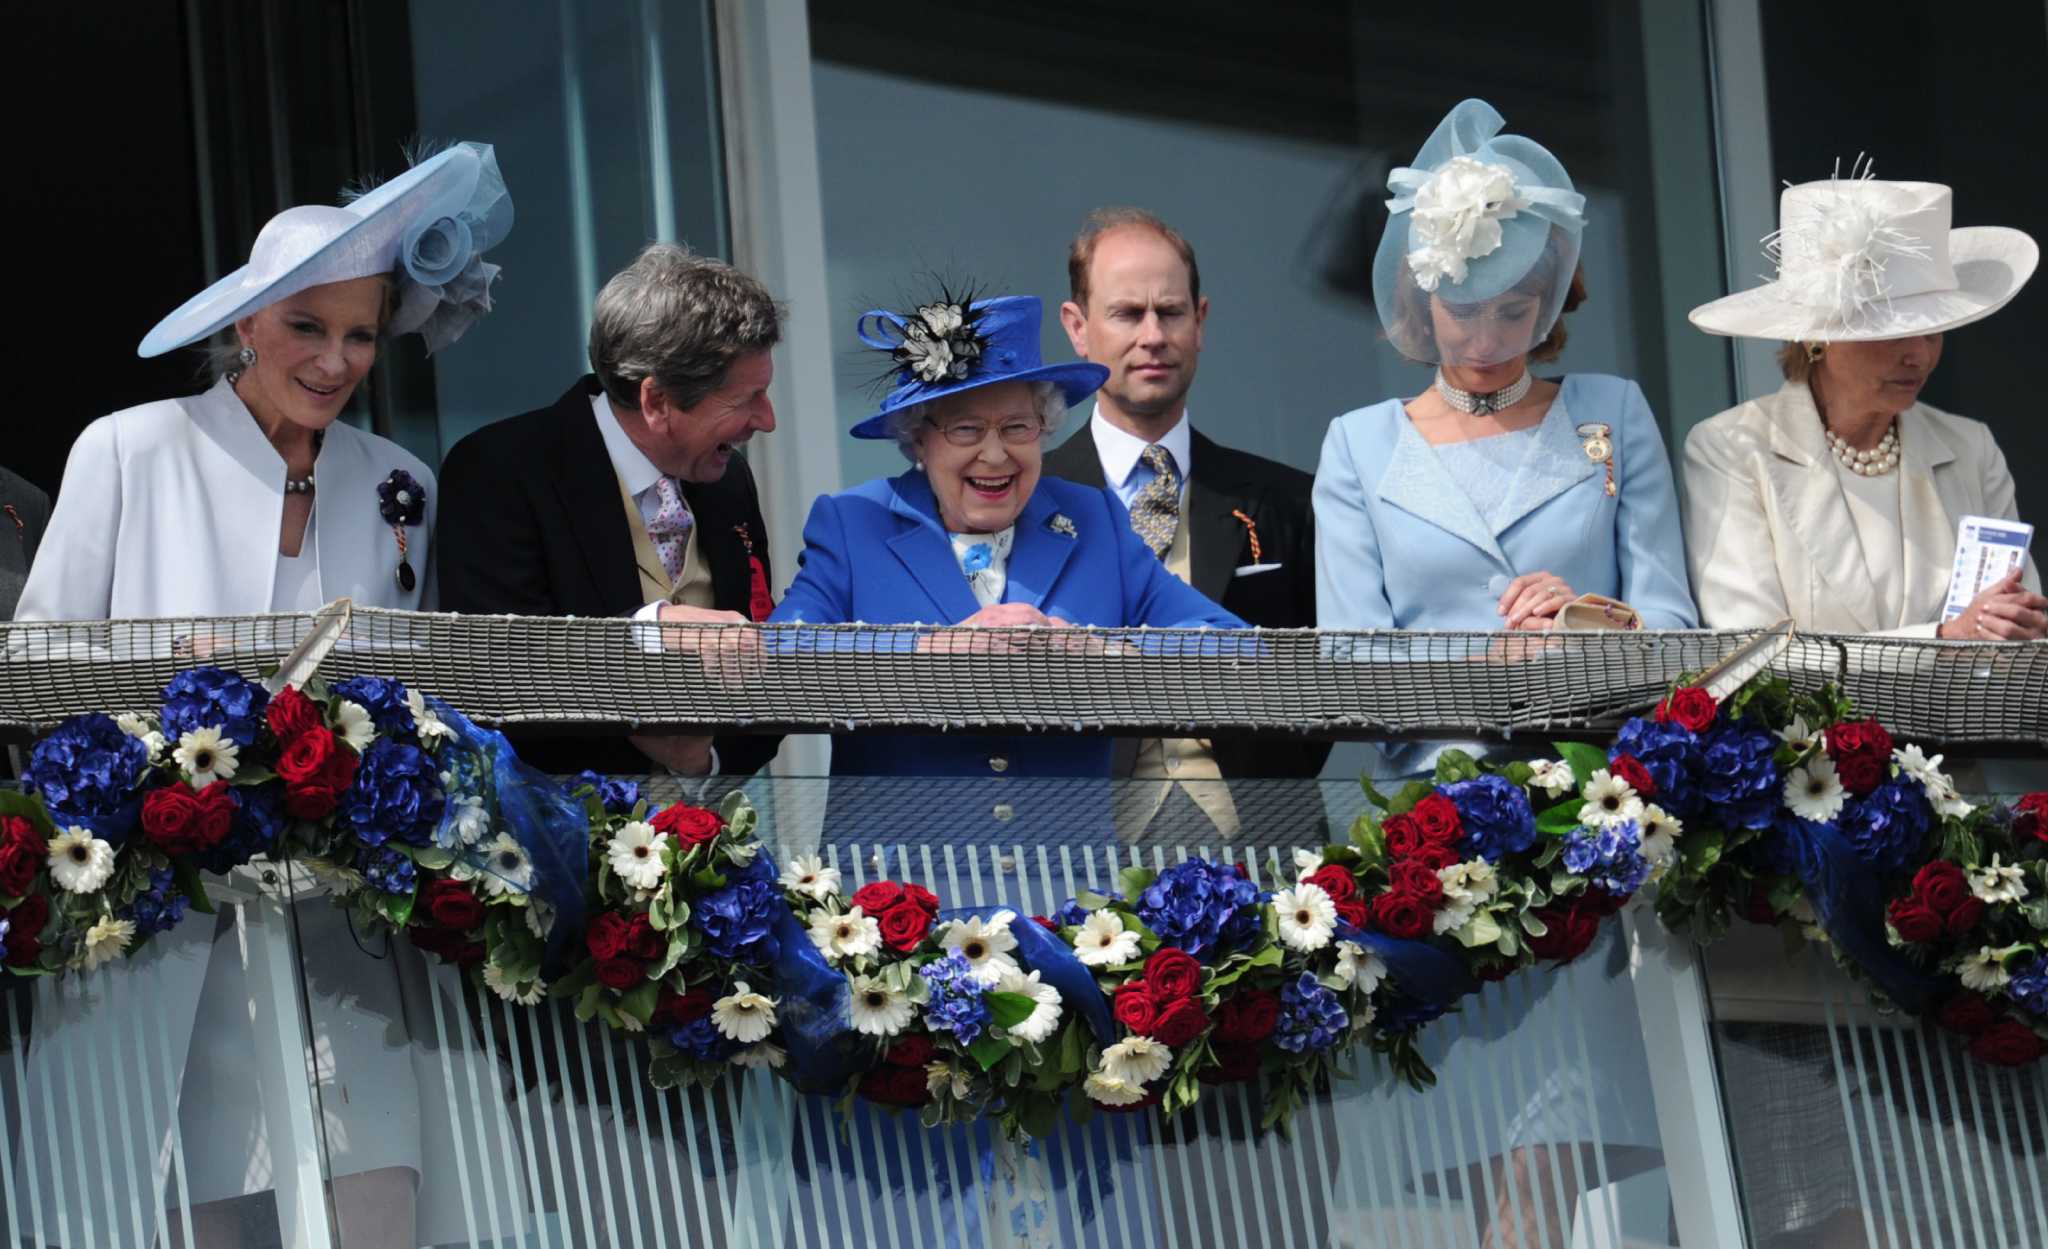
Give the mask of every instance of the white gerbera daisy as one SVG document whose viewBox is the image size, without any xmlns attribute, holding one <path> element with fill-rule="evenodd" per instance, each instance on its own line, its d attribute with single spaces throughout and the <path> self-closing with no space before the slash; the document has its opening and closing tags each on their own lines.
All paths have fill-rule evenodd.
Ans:
<svg viewBox="0 0 2048 1249">
<path fill-rule="evenodd" d="M 1335 974 L 1344 984 L 1370 994 L 1386 979 L 1387 967 L 1377 954 L 1354 942 L 1344 941 L 1337 945 L 1338 958 Z"/>
<path fill-rule="evenodd" d="M 1797 753 L 1803 755 L 1815 746 L 1818 736 L 1802 716 L 1795 716 L 1785 728 L 1777 731 L 1777 736 Z"/>
<path fill-rule="evenodd" d="M 1613 822 L 1638 820 L 1644 807 L 1642 799 L 1626 781 L 1603 768 L 1594 770 L 1580 792 L 1586 804 L 1579 819 L 1585 824 L 1597 828 Z"/>
<path fill-rule="evenodd" d="M 345 743 L 360 756 L 376 738 L 375 726 L 368 711 L 356 702 L 344 698 L 335 700 L 331 707 L 334 731 L 339 734 Z"/>
<path fill-rule="evenodd" d="M 1075 939 L 1076 956 L 1083 964 L 1091 967 L 1110 966 L 1129 962 L 1136 958 L 1140 947 L 1137 933 L 1126 930 L 1117 914 L 1107 910 L 1098 910 L 1090 913 L 1080 926 Z"/>
<path fill-rule="evenodd" d="M 1131 1036 L 1103 1050 L 1098 1070 L 1105 1075 L 1141 1086 L 1161 1076 L 1170 1066 L 1172 1053 L 1169 1047 L 1149 1037 Z"/>
<path fill-rule="evenodd" d="M 1783 785 L 1783 799 L 1795 815 L 1810 821 L 1826 822 L 1839 815 L 1846 801 L 1846 794 L 1832 760 L 1819 753 L 1802 766 L 1793 770 Z"/>
<path fill-rule="evenodd" d="M 1326 891 L 1314 883 L 1303 882 L 1273 895 L 1272 903 L 1275 909 L 1281 941 L 1288 949 L 1310 954 L 1328 944 L 1332 938 L 1336 916 L 1334 902 Z"/>
<path fill-rule="evenodd" d="M 845 959 L 873 956 L 881 950 L 878 919 L 864 914 L 862 907 L 855 906 L 844 912 L 837 912 L 823 908 L 811 912 L 808 923 L 808 932 L 811 940 L 828 962 L 835 964 Z"/>
<path fill-rule="evenodd" d="M 1969 877 L 1972 890 L 1976 897 L 1987 903 L 2017 902 L 2029 895 L 2023 869 L 2020 865 L 2003 865 L 2000 855 L 1995 854 L 1991 863 L 1971 873 Z"/>
<path fill-rule="evenodd" d="M 52 878 L 62 888 L 71 893 L 89 893 L 102 887 L 111 876 L 114 864 L 114 850 L 110 843 L 96 837 L 88 828 L 70 826 L 48 843 L 48 859 Z"/>
<path fill-rule="evenodd" d="M 746 1044 L 762 1041 L 772 1030 L 776 1021 L 776 1002 L 765 995 L 751 991 L 746 981 L 735 981 L 732 993 L 717 1000 L 713 1005 L 712 1020 L 717 1030 L 728 1038 Z"/>
<path fill-rule="evenodd" d="M 962 1069 L 942 1060 L 935 1060 L 926 1064 L 927 1091 L 936 1096 L 948 1094 L 956 1100 L 965 1099 L 972 1091 L 972 1076 Z"/>
<path fill-rule="evenodd" d="M 786 1063 L 786 1051 L 771 1042 L 762 1040 L 735 1053 L 731 1060 L 734 1064 L 744 1067 L 779 1069 Z"/>
<path fill-rule="evenodd" d="M 1676 841 L 1683 831 L 1683 822 L 1654 803 L 1646 804 L 1639 822 L 1641 837 L 1641 852 L 1654 868 L 1661 868 L 1676 860 Z"/>
<path fill-rule="evenodd" d="M 84 970 L 93 970 L 117 957 L 125 951 L 135 935 L 135 925 L 131 921 L 104 916 L 93 924 L 86 934 L 77 958 L 77 965 Z"/>
<path fill-rule="evenodd" d="M 1964 987 L 1981 992 L 1988 992 L 2004 987 L 2011 979 L 2002 962 L 2006 951 L 1986 946 L 1963 958 L 1957 970 Z"/>
<path fill-rule="evenodd" d="M 1530 784 L 1543 790 L 1552 798 L 1560 797 L 1574 788 L 1578 781 L 1569 764 L 1562 760 L 1548 760 L 1541 759 L 1530 762 L 1532 773 Z"/>
<path fill-rule="evenodd" d="M 974 980 L 985 988 L 993 988 L 1005 973 L 1022 970 L 1011 953 L 1017 948 L 1017 940 L 1008 927 L 1016 917 L 1013 911 L 999 910 L 986 921 L 976 918 L 953 922 L 940 937 L 941 947 L 960 953 L 967 961 Z"/>
<path fill-rule="evenodd" d="M 216 780 L 232 780 L 238 766 L 239 745 L 215 727 L 207 726 L 187 731 L 181 736 L 172 757 L 195 788 L 203 788 Z"/>
<path fill-rule="evenodd" d="M 507 1002 L 521 1006 L 535 1006 L 545 999 L 546 986 L 543 980 L 518 981 L 508 978 L 501 967 L 493 962 L 486 962 L 482 975 L 485 986 Z"/>
<path fill-rule="evenodd" d="M 166 743 L 163 734 L 155 728 L 150 720 L 136 713 L 118 713 L 114 718 L 119 728 L 126 734 L 144 742 L 149 752 L 149 759 L 152 764 L 161 762 Z"/>
<path fill-rule="evenodd" d="M 428 708 L 422 695 L 418 690 L 408 688 L 407 703 L 415 725 L 415 730 L 422 746 L 431 751 L 439 739 L 453 739 L 455 735 L 453 730 Z"/>
<path fill-rule="evenodd" d="M 862 975 L 850 978 L 849 1014 L 855 1029 L 865 1034 L 885 1038 L 896 1036 L 909 1026 L 914 1016 L 914 1005 L 905 993 L 890 986 L 878 977 Z"/>
<path fill-rule="evenodd" d="M 531 861 L 523 847 L 508 833 L 501 833 L 482 847 L 482 861 L 476 869 L 476 876 L 492 896 L 529 892 L 532 886 L 533 870 Z"/>
<path fill-rule="evenodd" d="M 1126 1106 L 1136 1104 L 1144 1100 L 1147 1095 L 1143 1087 L 1099 1072 L 1089 1074 L 1084 1084 L 1084 1091 L 1089 1098 L 1101 1104 L 1111 1106 Z"/>
<path fill-rule="evenodd" d="M 1037 970 L 1026 974 L 1019 972 L 1005 972 L 996 987 L 1000 991 L 1014 993 L 1030 998 L 1034 1004 L 1031 1016 L 1008 1029 L 1010 1036 L 1021 1041 L 1039 1043 L 1048 1039 L 1057 1028 L 1062 1011 L 1059 993 L 1054 986 L 1043 983 Z"/>
<path fill-rule="evenodd" d="M 651 890 L 659 887 L 667 869 L 664 854 L 668 836 L 657 832 L 648 822 L 635 820 L 626 822 L 608 842 L 607 862 L 611 869 L 623 882 L 636 889 Z"/>
<path fill-rule="evenodd" d="M 799 855 L 789 861 L 780 874 L 779 882 L 784 889 L 821 901 L 838 893 L 841 885 L 841 877 L 838 869 L 826 866 L 818 855 Z"/>
</svg>

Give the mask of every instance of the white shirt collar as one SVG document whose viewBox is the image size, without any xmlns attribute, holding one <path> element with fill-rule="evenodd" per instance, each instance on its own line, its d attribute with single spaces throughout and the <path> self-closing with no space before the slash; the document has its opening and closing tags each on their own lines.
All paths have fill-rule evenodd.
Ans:
<svg viewBox="0 0 2048 1249">
<path fill-rule="evenodd" d="M 654 486 L 663 473 L 628 437 L 614 412 L 607 396 L 601 390 L 592 399 L 593 413 L 612 464 L 630 494 L 636 499 Z"/>
<path fill-rule="evenodd" d="M 1090 429 L 1106 481 L 1113 489 L 1122 486 L 1131 475 L 1148 443 L 1113 424 L 1103 417 L 1097 404 L 1091 410 Z M 1180 420 L 1158 441 L 1170 454 L 1183 482 L 1191 471 L 1191 438 L 1189 417 L 1185 409 Z"/>
</svg>

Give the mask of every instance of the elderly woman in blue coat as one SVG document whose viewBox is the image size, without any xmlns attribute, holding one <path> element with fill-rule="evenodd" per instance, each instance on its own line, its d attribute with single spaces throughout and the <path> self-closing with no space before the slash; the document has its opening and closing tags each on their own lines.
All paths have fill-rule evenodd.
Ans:
<svg viewBox="0 0 2048 1249">
<path fill-rule="evenodd" d="M 1561 317 L 1586 298 L 1579 258 L 1585 203 L 1557 158 L 1530 138 L 1503 134 L 1500 114 L 1479 100 L 1453 108 L 1408 167 L 1391 174 L 1390 220 L 1374 261 L 1374 298 L 1389 342 L 1407 360 L 1434 367 L 1434 378 L 1420 393 L 1385 400 L 1336 418 L 1327 433 L 1315 481 L 1318 625 L 1326 628 L 1539 631 L 1557 628 L 1561 610 L 1584 594 L 1625 601 L 1647 628 L 1695 627 L 1677 504 L 1663 437 L 1638 385 L 1621 377 L 1578 373 L 1537 379 L 1529 367 L 1555 359 L 1565 343 Z M 1528 1061 L 1536 1038 L 1595 1036 L 1604 1068 L 1599 1077 L 1574 1062 L 1531 1071 L 1521 1085 L 1538 1090 L 1504 1130 L 1472 1124 L 1496 1183 L 1474 1166 L 1463 1181 L 1488 1243 L 1518 1243 L 1515 1227 L 1556 1232 L 1572 1206 L 1556 1207 L 1553 1171 L 1568 1194 L 1631 1165 L 1615 1147 L 1655 1146 L 1654 1125 L 1642 1121 L 1648 1080 L 1628 982 L 1601 965 L 1604 946 L 1536 991 L 1545 995 L 1510 1040 L 1462 1042 L 1443 1071 L 1446 1085 Z M 1383 770 L 1398 775 L 1428 768 L 1441 745 L 1391 748 Z M 1438 1097 L 1440 1107 L 1485 1104 L 1462 1097 Z"/>
<path fill-rule="evenodd" d="M 1244 623 L 1173 576 L 1135 532 L 1115 493 L 1042 476 L 1043 448 L 1069 407 L 1100 387 L 1108 371 L 1093 363 L 1041 363 L 1041 303 L 1035 296 L 959 301 L 943 296 L 911 313 L 871 312 L 860 321 L 863 342 L 887 355 L 894 387 L 853 436 L 895 439 L 911 469 L 817 500 L 806 525 L 800 572 L 770 621 L 1064 629 L 1075 625 L 1242 628 Z M 1035 860 L 1004 871 L 999 859 L 1025 846 L 1069 851 L 1077 888 L 1086 862 L 1098 870 L 1097 887 L 1113 887 L 1106 855 L 1116 844 L 1107 798 L 1112 746 L 1104 736 L 872 735 L 835 737 L 826 836 L 851 889 L 877 874 L 927 884 L 950 906 L 1008 907 L 1021 913 L 1048 912 L 1065 899 L 1034 888 Z M 1138 1117 L 1061 1134 L 1023 1155 L 1001 1155 L 985 1127 L 928 1131 L 863 1112 L 831 1178 L 830 1122 L 814 1113 L 800 1133 L 812 1156 L 796 1163 L 805 1182 L 837 1189 L 857 1226 L 843 1229 L 848 1241 L 893 1239 L 892 1230 L 917 1243 L 1004 1244 L 1012 1231 L 1061 1226 L 1055 1241 L 1077 1243 L 1076 1219 L 1140 1236 L 1157 1222 L 1140 1169 L 1144 1129 Z M 934 630 L 915 634 L 919 646 L 984 654 L 1002 647 L 1007 637 Z M 1039 1184 L 1082 1184 L 1059 1200 Z M 1074 663 L 1088 663 L 1088 646 L 1076 645 Z"/>
</svg>

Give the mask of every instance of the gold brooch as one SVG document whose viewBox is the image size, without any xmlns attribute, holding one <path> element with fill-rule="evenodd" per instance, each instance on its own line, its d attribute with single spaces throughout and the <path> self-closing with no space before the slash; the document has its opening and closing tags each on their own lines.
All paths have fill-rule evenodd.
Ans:
<svg viewBox="0 0 2048 1249">
<path fill-rule="evenodd" d="M 1583 450 L 1588 460 L 1605 466 L 1605 493 L 1611 497 L 1616 495 L 1614 464 L 1614 448 L 1609 424 L 1590 422 L 1577 425 L 1576 432 L 1581 436 Z"/>
</svg>

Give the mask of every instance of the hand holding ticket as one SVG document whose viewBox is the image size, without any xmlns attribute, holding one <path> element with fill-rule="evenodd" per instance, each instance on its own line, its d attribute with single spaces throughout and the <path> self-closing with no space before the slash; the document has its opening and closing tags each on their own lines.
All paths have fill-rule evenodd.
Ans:
<svg viewBox="0 0 2048 1249">
<path fill-rule="evenodd" d="M 1982 592 L 2017 571 L 2023 570 L 2034 530 L 2032 525 L 2017 521 L 1966 515 L 1960 522 L 1949 588 L 1942 618 L 1946 622 L 1961 616 Z"/>
</svg>

